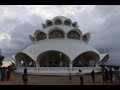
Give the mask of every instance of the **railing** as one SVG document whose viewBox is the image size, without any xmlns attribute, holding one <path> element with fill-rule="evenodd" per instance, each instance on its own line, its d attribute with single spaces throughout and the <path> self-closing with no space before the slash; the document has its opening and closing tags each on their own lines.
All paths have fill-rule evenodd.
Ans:
<svg viewBox="0 0 120 90">
<path fill-rule="evenodd" d="M 99 67 L 74 67 L 73 66 L 72 71 L 77 72 L 78 72 L 79 69 L 83 71 L 83 73 L 88 73 L 86 72 L 90 73 L 93 69 L 95 72 L 98 72 L 102 69 Z"/>
<path fill-rule="evenodd" d="M 70 71 L 70 68 L 68 67 L 18 67 L 16 71 L 19 72 L 23 73 L 24 68 L 27 68 L 28 72 L 35 73 L 73 73 L 73 74 L 77 73 L 80 68 L 83 72 L 84 73 L 90 73 L 93 69 L 95 72 L 99 72 L 100 70 L 100 68 L 98 67 L 73 67 Z"/>
<path fill-rule="evenodd" d="M 34 70 L 35 71 L 69 71 L 70 70 L 69 67 L 18 67 L 17 70 L 24 70 L 24 68 L 27 68 L 28 72 L 30 69 L 30 71 Z"/>
</svg>

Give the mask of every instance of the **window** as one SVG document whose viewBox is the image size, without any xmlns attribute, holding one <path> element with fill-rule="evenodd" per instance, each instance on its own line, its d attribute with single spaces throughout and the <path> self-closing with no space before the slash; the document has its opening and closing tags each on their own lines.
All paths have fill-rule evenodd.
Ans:
<svg viewBox="0 0 120 90">
<path fill-rule="evenodd" d="M 87 38 L 85 34 L 83 37 L 82 35 L 82 40 L 85 41 L 87 41 Z"/>
<path fill-rule="evenodd" d="M 61 20 L 56 20 L 55 23 L 55 25 L 59 25 L 63 23 L 62 22 Z"/>
<path fill-rule="evenodd" d="M 75 22 L 71 25 L 74 27 L 77 27 L 77 22 Z"/>
<path fill-rule="evenodd" d="M 67 38 L 73 39 L 77 39 L 80 40 L 80 35 L 75 31 L 70 31 L 69 33 L 68 31 Z"/>
<path fill-rule="evenodd" d="M 53 24 L 51 20 L 47 20 L 46 23 L 47 27 L 52 26 L 50 25 L 54 25 Z"/>
<path fill-rule="evenodd" d="M 53 22 L 49 22 L 47 25 L 48 27 L 54 24 L 51 23 Z"/>
<path fill-rule="evenodd" d="M 46 25 L 44 24 L 42 24 L 43 29 L 47 28 L 46 27 Z"/>
<path fill-rule="evenodd" d="M 37 35 L 36 40 L 37 41 L 42 40 L 47 38 L 46 34 L 42 32 L 41 32 Z"/>
<path fill-rule="evenodd" d="M 56 30 L 52 31 L 49 35 L 49 37 L 50 39 L 55 38 L 64 38 L 65 37 L 63 32 L 59 30 Z"/>
<path fill-rule="evenodd" d="M 66 25 L 70 25 L 72 23 L 66 20 L 64 23 Z"/>
</svg>

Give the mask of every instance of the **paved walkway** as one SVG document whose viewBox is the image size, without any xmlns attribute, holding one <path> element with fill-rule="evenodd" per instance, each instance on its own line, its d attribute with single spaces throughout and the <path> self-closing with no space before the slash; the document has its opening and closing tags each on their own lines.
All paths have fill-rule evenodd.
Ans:
<svg viewBox="0 0 120 90">
<path fill-rule="evenodd" d="M 33 75 L 29 75 L 29 78 L 28 85 L 80 85 L 79 77 L 77 76 L 72 76 L 72 80 L 69 80 L 69 76 L 41 76 Z M 22 79 L 22 75 L 20 74 L 16 74 L 12 73 L 11 75 L 11 79 L 8 81 L 0 81 L 0 85 L 23 85 Z M 96 83 L 92 83 L 91 76 L 89 75 L 85 75 L 84 80 L 84 85 L 103 85 L 102 80 L 102 78 L 100 74 L 97 74 L 96 77 Z M 113 84 L 109 84 L 109 83 L 107 84 L 103 84 L 106 85 L 117 85 L 117 83 L 114 79 L 113 81 Z"/>
</svg>

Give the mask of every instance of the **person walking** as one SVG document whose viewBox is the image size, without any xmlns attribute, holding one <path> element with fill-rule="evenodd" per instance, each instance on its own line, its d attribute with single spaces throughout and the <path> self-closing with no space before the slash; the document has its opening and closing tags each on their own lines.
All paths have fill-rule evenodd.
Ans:
<svg viewBox="0 0 120 90">
<path fill-rule="evenodd" d="M 120 69 L 116 68 L 114 74 L 115 81 L 118 83 L 119 77 L 119 70 Z"/>
<path fill-rule="evenodd" d="M 104 85 L 106 82 L 105 76 L 106 75 L 102 74 L 102 79 Z"/>
<path fill-rule="evenodd" d="M 92 70 L 91 75 L 93 83 L 95 82 L 95 75 L 94 70 Z"/>
<path fill-rule="evenodd" d="M 113 72 L 111 68 L 110 69 L 109 71 L 110 83 L 113 83 L 113 79 L 112 81 L 113 77 Z"/>
<path fill-rule="evenodd" d="M 107 69 L 105 69 L 105 74 L 106 84 L 109 80 L 109 73 Z"/>
<path fill-rule="evenodd" d="M 0 81 L 1 79 L 1 66 L 0 68 Z"/>
<path fill-rule="evenodd" d="M 27 68 L 24 69 L 24 74 L 27 74 Z"/>
<path fill-rule="evenodd" d="M 1 81 L 4 81 L 3 76 L 3 67 L 1 67 Z"/>
<path fill-rule="evenodd" d="M 69 80 L 72 80 L 72 77 L 70 72 L 69 75 Z"/>
<path fill-rule="evenodd" d="M 80 85 L 83 85 L 84 79 L 84 75 L 82 71 L 82 70 L 79 69 L 79 74 L 78 72 L 80 80 Z"/>
<path fill-rule="evenodd" d="M 119 76 L 118 74 L 119 81 L 119 85 L 120 83 L 120 67 L 119 70 Z"/>
<path fill-rule="evenodd" d="M 23 82 L 24 85 L 28 85 L 28 74 L 23 74 L 22 78 Z"/>
<path fill-rule="evenodd" d="M 115 80 L 117 80 L 117 71 L 119 70 L 115 69 L 114 76 Z"/>
</svg>

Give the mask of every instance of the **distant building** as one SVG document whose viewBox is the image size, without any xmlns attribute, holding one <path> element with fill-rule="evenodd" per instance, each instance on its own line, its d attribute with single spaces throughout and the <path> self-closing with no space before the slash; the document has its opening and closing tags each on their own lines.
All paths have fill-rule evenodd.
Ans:
<svg viewBox="0 0 120 90">
<path fill-rule="evenodd" d="M 101 54 L 93 47 L 88 44 L 88 43 L 90 39 L 90 33 L 83 34 L 81 30 L 78 27 L 77 22 L 72 22 L 71 19 L 67 18 L 63 16 L 58 16 L 56 17 L 55 17 L 51 20 L 46 20 L 46 24 L 42 24 L 43 29 L 39 30 L 37 30 L 34 32 L 34 36 L 30 35 L 29 36 L 30 40 L 34 43 L 33 44 L 27 47 L 27 48 L 20 52 L 15 55 L 14 58 L 17 63 L 18 66 L 16 72 L 19 73 L 23 73 L 23 69 L 26 67 L 28 69 L 28 73 L 32 74 L 47 75 L 68 75 L 69 73 L 76 74 L 79 69 L 83 70 L 84 73 L 89 73 L 93 70 L 95 70 L 95 72 L 99 72 L 101 68 L 100 69 L 99 65 L 105 63 L 109 58 L 109 54 Z"/>
</svg>

